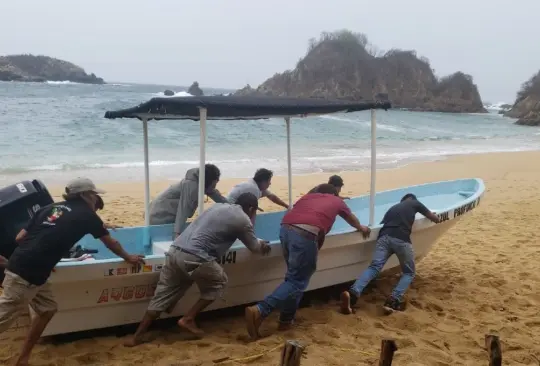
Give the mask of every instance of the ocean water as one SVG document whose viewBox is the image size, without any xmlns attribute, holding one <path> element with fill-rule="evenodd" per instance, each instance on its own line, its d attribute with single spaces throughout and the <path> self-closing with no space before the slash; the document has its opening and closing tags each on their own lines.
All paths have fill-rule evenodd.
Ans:
<svg viewBox="0 0 540 366">
<path fill-rule="evenodd" d="M 10 184 L 23 179 L 42 179 L 47 184 L 63 183 L 74 176 L 87 176 L 100 182 L 144 180 L 142 123 L 137 120 L 108 120 L 103 117 L 105 111 L 129 107 L 159 95 L 166 89 L 171 89 L 184 96 L 186 88 L 162 85 L 135 85 L 125 84 L 89 85 L 61 82 L 40 84 L 26 83 L 0 83 L 0 185 Z M 377 168 L 386 169 L 404 165 L 412 162 L 437 160 L 452 155 L 504 151 L 519 151 L 540 149 L 540 129 L 513 125 L 513 120 L 494 114 L 462 114 L 420 113 L 392 110 L 377 112 Z M 370 111 L 362 112 L 292 120 L 291 133 L 294 174 L 370 169 Z M 283 119 L 272 119 L 264 121 L 208 121 L 207 160 L 220 166 L 223 177 L 249 177 L 257 168 L 264 167 L 274 170 L 276 174 L 286 174 L 286 133 Z M 199 124 L 193 121 L 160 121 L 149 123 L 150 172 L 152 179 L 181 179 L 187 169 L 198 166 L 199 140 Z M 206 94 L 228 92 L 224 90 L 205 89 Z"/>
</svg>

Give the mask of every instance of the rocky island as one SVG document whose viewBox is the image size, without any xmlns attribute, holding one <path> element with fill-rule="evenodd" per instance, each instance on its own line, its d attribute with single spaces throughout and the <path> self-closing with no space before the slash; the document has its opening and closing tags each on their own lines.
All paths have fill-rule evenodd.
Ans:
<svg viewBox="0 0 540 366">
<path fill-rule="evenodd" d="M 196 80 L 188 89 L 188 93 L 194 96 L 202 96 L 204 95 L 203 91 L 200 87 L 198 82 Z"/>
<path fill-rule="evenodd" d="M 323 32 L 318 40 L 310 39 L 307 55 L 298 61 L 295 69 L 276 74 L 255 89 L 249 85 L 237 91 L 235 95 L 256 95 L 329 98 L 337 98 L 353 100 L 390 100 L 393 107 L 417 111 L 458 112 L 469 113 L 486 112 L 477 88 L 471 76 L 460 72 L 441 78 L 436 77 L 428 59 L 417 56 L 416 51 L 393 49 L 387 52 L 382 52 L 375 46 L 369 43 L 365 35 L 344 30 L 336 32 Z"/>
<path fill-rule="evenodd" d="M 517 118 L 516 124 L 530 126 L 540 126 L 540 71 L 539 71 L 523 84 L 520 90 L 517 94 L 516 100 L 511 109 L 503 114 L 506 116 L 513 118 Z"/>
<path fill-rule="evenodd" d="M 37 55 L 24 54 L 22 55 L 16 55 L 0 56 L 0 81 L 38 82 L 55 81 L 68 81 L 80 83 L 95 84 L 105 84 L 104 79 L 97 77 L 94 73 L 87 74 L 84 69 L 72 63 L 66 61 L 45 56 Z"/>
</svg>

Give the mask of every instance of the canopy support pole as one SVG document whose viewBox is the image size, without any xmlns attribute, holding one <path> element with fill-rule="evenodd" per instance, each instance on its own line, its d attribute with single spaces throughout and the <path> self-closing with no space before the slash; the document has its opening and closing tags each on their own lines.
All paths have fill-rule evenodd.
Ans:
<svg viewBox="0 0 540 366">
<path fill-rule="evenodd" d="M 205 168 L 206 138 L 207 130 L 206 132 L 207 108 L 199 108 L 200 120 L 200 152 L 199 171 L 198 202 L 198 212 L 200 216 L 204 210 L 205 184 Z"/>
<path fill-rule="evenodd" d="M 369 222 L 369 226 L 373 226 L 374 224 L 375 205 L 376 185 L 376 172 L 377 170 L 376 163 L 376 112 L 374 109 L 371 109 L 371 171 L 370 194 L 370 203 Z"/>
<path fill-rule="evenodd" d="M 290 126 L 290 117 L 285 117 L 286 126 L 287 140 L 287 160 L 288 182 L 288 186 L 289 210 L 292 209 L 293 204 L 292 201 L 293 200 L 292 195 L 292 162 L 291 155 Z"/>
<path fill-rule="evenodd" d="M 150 217 L 149 213 L 150 201 L 150 188 L 149 165 L 149 157 L 148 134 L 148 120 L 143 118 L 143 128 L 144 150 L 144 169 L 145 189 L 144 193 L 145 221 L 145 226 L 150 226 Z"/>
</svg>

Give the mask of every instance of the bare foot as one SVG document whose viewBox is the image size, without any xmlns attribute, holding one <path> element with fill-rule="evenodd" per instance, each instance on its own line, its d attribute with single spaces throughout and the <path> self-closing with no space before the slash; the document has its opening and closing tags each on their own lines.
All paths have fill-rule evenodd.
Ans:
<svg viewBox="0 0 540 366">
<path fill-rule="evenodd" d="M 256 340 L 260 337 L 259 328 L 262 323 L 262 319 L 261 314 L 258 307 L 256 306 L 250 306 L 245 309 L 245 318 L 247 330 L 252 340 Z"/>
<path fill-rule="evenodd" d="M 197 327 L 194 320 L 188 320 L 184 317 L 180 319 L 179 319 L 177 323 L 179 327 L 180 327 L 190 332 L 199 337 L 204 335 L 204 331 L 201 329 Z"/>
<path fill-rule="evenodd" d="M 134 347 L 143 343 L 145 342 L 140 338 L 137 338 L 133 336 L 131 336 L 124 342 L 124 346 L 127 347 Z"/>
<path fill-rule="evenodd" d="M 352 310 L 350 302 L 350 295 L 348 291 L 345 291 L 341 293 L 340 298 L 341 302 L 340 309 L 343 314 L 351 314 L 352 312 Z"/>
</svg>

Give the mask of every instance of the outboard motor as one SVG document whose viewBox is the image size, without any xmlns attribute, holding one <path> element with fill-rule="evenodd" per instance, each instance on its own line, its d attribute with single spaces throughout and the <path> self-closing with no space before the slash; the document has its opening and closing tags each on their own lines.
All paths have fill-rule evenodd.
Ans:
<svg viewBox="0 0 540 366">
<path fill-rule="evenodd" d="M 20 230 L 24 228 L 30 219 L 40 208 L 53 203 L 54 201 L 44 184 L 39 180 L 25 181 L 0 189 L 0 254 L 8 259 L 16 248 L 17 244 L 15 239 Z M 0 284 L 3 279 L 4 274 L 0 272 Z"/>
</svg>

